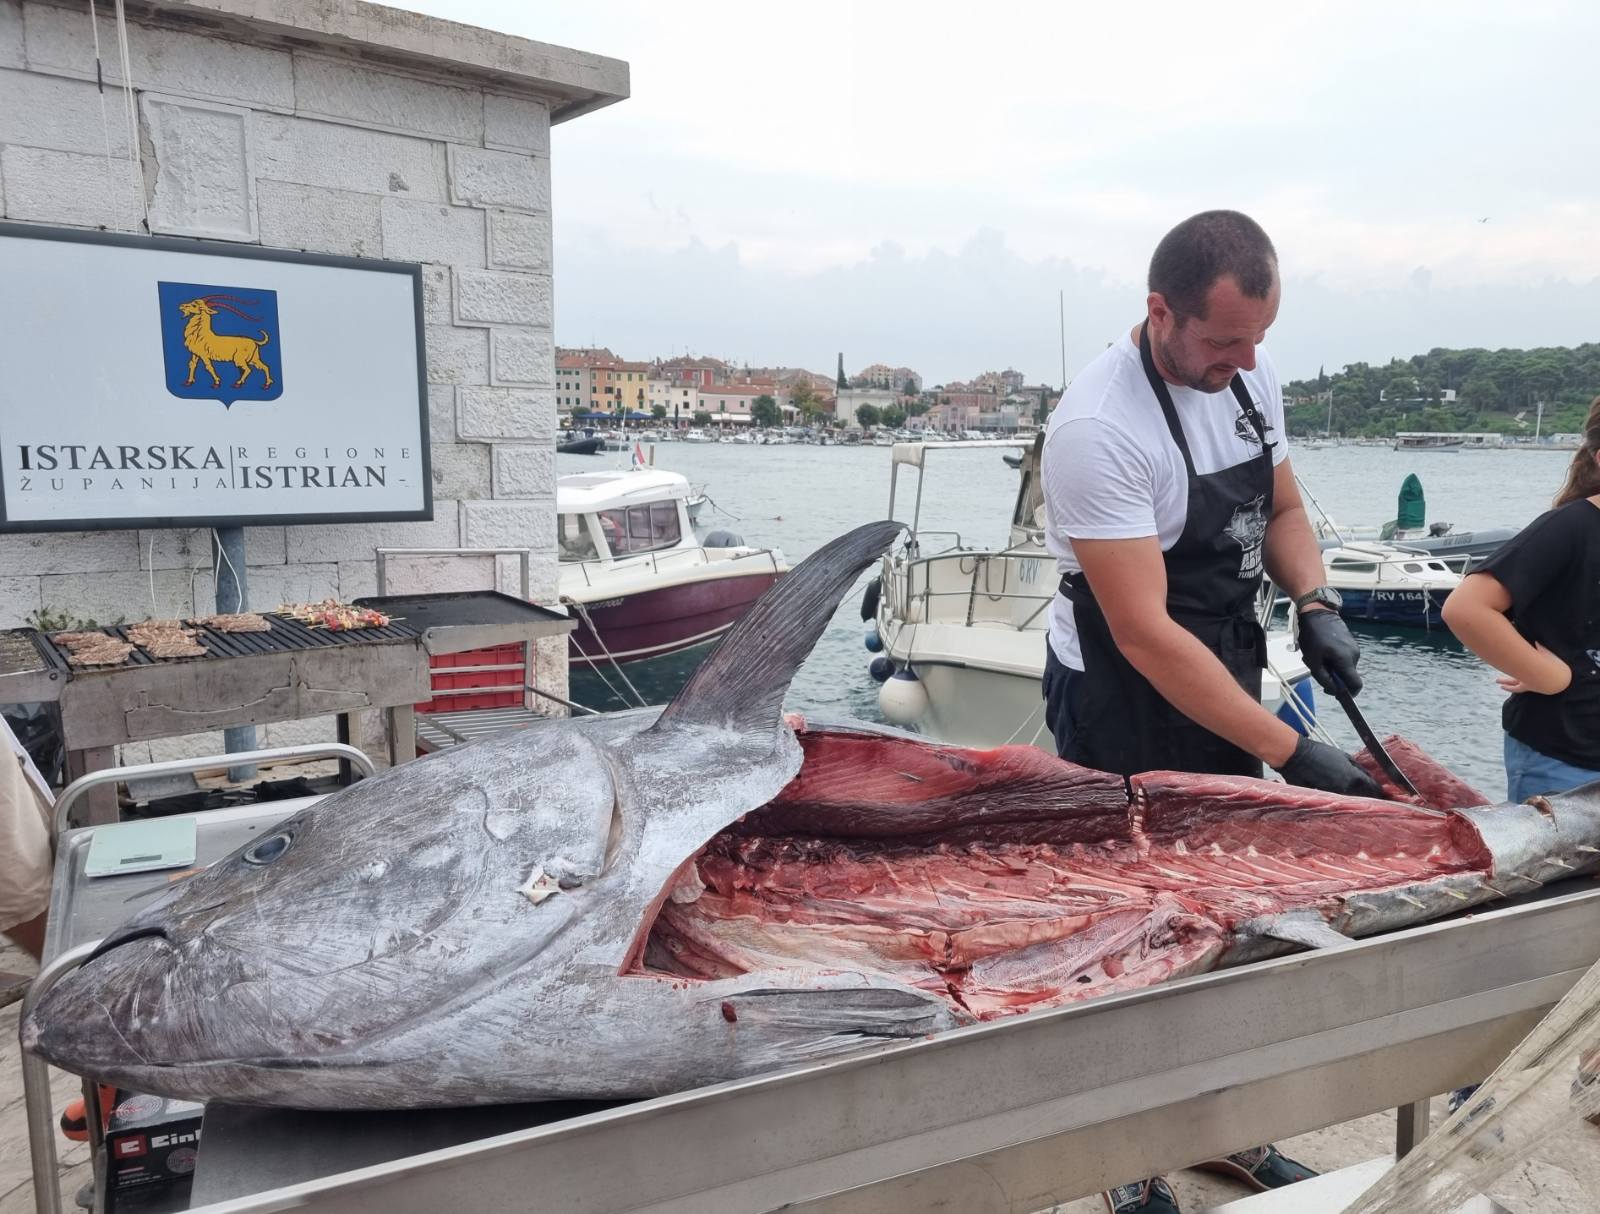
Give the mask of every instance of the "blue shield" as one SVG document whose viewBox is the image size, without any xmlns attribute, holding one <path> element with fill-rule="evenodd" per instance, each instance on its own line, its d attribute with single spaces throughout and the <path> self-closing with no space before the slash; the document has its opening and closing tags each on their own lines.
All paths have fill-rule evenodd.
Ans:
<svg viewBox="0 0 1600 1214">
<path fill-rule="evenodd" d="M 169 392 L 183 399 L 221 401 L 226 407 L 237 401 L 269 401 L 282 395 L 282 351 L 276 294 L 273 290 L 190 283 L 158 282 L 165 374 Z"/>
</svg>

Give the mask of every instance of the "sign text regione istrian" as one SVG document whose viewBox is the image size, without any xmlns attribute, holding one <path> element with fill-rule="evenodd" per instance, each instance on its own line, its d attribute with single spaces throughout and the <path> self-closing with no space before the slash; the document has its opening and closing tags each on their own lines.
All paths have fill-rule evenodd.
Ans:
<svg viewBox="0 0 1600 1214">
<path fill-rule="evenodd" d="M 406 263 L 285 253 L 261 248 L 0 224 L 0 396 L 0 530 L 64 530 L 184 525 L 239 526 L 316 522 L 425 520 L 433 517 L 420 267 Z M 98 317 L 93 342 L 73 341 L 60 317 Z"/>
</svg>

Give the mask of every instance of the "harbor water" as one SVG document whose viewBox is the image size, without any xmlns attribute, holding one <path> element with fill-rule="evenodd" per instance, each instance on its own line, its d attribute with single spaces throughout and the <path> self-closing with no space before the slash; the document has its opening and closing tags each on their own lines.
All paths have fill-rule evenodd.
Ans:
<svg viewBox="0 0 1600 1214">
<path fill-rule="evenodd" d="M 887 513 L 890 472 L 889 448 L 661 443 L 655 447 L 655 466 L 683 474 L 712 498 L 700 513 L 700 530 L 728 529 L 752 544 L 778 546 L 793 564 L 839 533 Z M 1367 445 L 1291 450 L 1299 477 L 1330 517 L 1340 524 L 1371 528 L 1395 517 L 1397 493 L 1407 473 L 1417 473 L 1425 489 L 1429 522 L 1449 521 L 1460 527 L 1522 526 L 1547 509 L 1572 455 L 1566 452 L 1513 449 L 1415 453 Z M 1503 697 L 1489 669 L 1442 630 L 1356 624 L 1366 685 L 1360 704 L 1379 736 L 1391 732 L 1409 736 L 1495 800 L 1504 796 L 1499 713 Z M 925 552 L 956 544 L 983 549 L 1005 545 L 1019 477 L 995 448 L 937 450 L 929 454 L 921 508 Z M 868 676 L 858 588 L 843 604 L 795 682 L 787 704 L 796 711 L 878 720 L 877 687 Z M 635 678 L 647 700 L 666 699 L 685 672 L 670 666 Z M 1331 698 L 1318 703 L 1321 718 L 1337 741 L 1354 751 L 1360 743 Z M 562 474 L 627 464 L 625 453 L 559 457 Z M 573 684 L 578 700 L 598 707 L 621 707 L 595 679 L 585 678 Z M 915 492 L 915 469 L 902 467 L 895 517 L 910 521 Z"/>
</svg>

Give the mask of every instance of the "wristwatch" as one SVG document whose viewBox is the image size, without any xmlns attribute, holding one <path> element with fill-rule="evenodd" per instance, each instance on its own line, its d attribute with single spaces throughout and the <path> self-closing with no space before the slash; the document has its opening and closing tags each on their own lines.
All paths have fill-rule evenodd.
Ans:
<svg viewBox="0 0 1600 1214">
<path fill-rule="evenodd" d="M 1336 612 L 1342 608 L 1342 596 L 1333 588 L 1326 586 L 1319 586 L 1296 598 L 1294 602 L 1297 611 L 1302 611 L 1311 606 L 1316 605 L 1324 606 Z"/>
</svg>

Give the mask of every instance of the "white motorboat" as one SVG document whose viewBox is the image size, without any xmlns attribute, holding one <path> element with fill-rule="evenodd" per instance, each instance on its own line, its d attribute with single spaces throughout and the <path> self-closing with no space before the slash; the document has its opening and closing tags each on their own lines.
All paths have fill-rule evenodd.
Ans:
<svg viewBox="0 0 1600 1214">
<path fill-rule="evenodd" d="M 872 674 L 885 676 L 878 701 L 886 718 L 946 742 L 977 747 L 1026 742 L 1053 751 L 1054 743 L 1045 725 L 1040 685 L 1046 655 L 1048 610 L 1059 580 L 1054 559 L 1043 548 L 1043 505 L 1037 474 L 1039 443 L 1036 439 L 1024 455 L 1021 485 L 1013 514 L 1009 548 L 987 551 L 968 548 L 956 537 L 955 547 L 929 552 L 917 528 L 927 458 L 946 447 L 997 447 L 995 439 L 971 441 L 896 445 L 891 464 L 890 512 L 893 516 L 897 471 L 903 463 L 918 471 L 918 503 L 906 544 L 884 558 L 876 584 L 867 591 L 873 621 L 866 642 L 883 650 Z M 1272 623 L 1269 594 L 1263 596 L 1262 617 L 1267 626 L 1268 667 L 1263 682 L 1262 705 L 1303 731 L 1314 727 L 1314 703 L 1308 671 L 1295 649 L 1286 623 Z"/>
<path fill-rule="evenodd" d="M 1328 584 L 1339 592 L 1343 600 L 1342 614 L 1348 619 L 1431 627 L 1440 626 L 1443 601 L 1462 579 L 1442 558 L 1375 541 L 1349 540 L 1343 543 L 1324 541 L 1323 555 L 1328 574 Z"/>
<path fill-rule="evenodd" d="M 684 431 L 680 438 L 684 443 L 699 444 L 713 443 L 717 441 L 715 437 L 697 429 Z"/>
<path fill-rule="evenodd" d="M 702 542 L 695 538 L 689 508 L 694 493 L 684 476 L 652 467 L 560 476 L 557 487 L 560 596 L 579 618 L 579 627 L 571 634 L 570 659 L 574 671 L 598 669 L 602 675 L 613 666 L 669 656 L 714 642 L 789 568 L 780 550 L 746 545 L 739 536 L 715 531 Z"/>
</svg>

